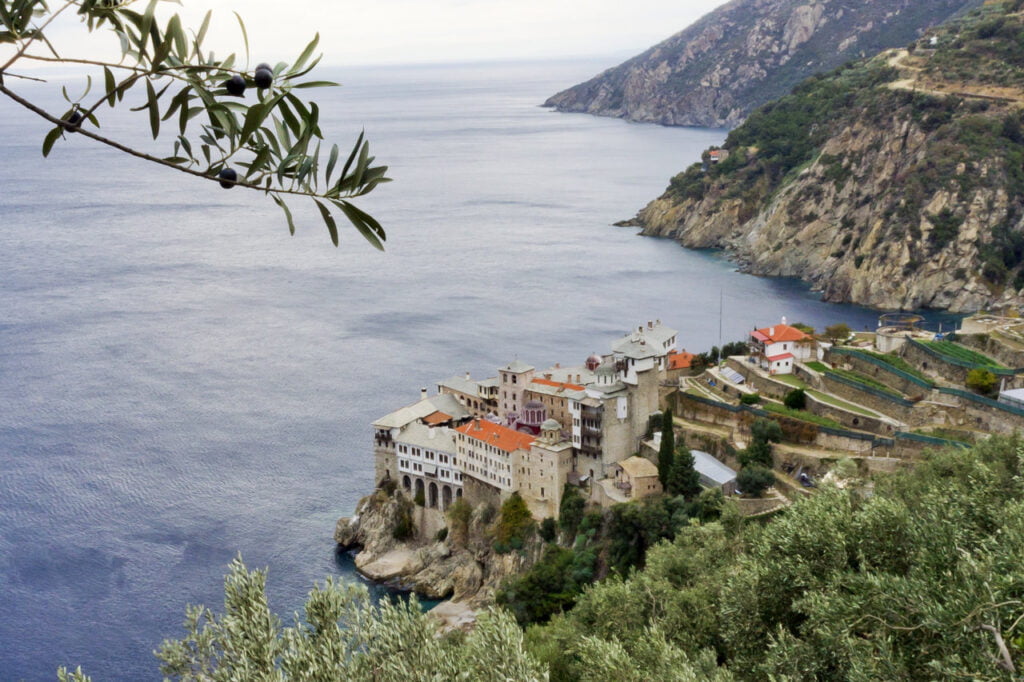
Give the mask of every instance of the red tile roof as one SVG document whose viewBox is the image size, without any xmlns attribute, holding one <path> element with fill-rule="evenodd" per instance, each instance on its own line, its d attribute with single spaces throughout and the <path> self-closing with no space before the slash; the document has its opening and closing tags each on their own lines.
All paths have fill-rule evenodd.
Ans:
<svg viewBox="0 0 1024 682">
<path fill-rule="evenodd" d="M 769 342 L 773 343 L 790 341 L 792 342 L 801 341 L 809 338 L 807 334 L 795 328 L 788 325 L 779 324 L 773 326 L 755 330 L 751 335 L 755 339 L 762 342 Z"/>
<path fill-rule="evenodd" d="M 557 382 L 540 378 L 533 378 L 532 383 L 558 388 L 560 390 L 574 390 L 578 391 L 585 390 L 585 387 L 579 385 L 561 382 Z"/>
<path fill-rule="evenodd" d="M 435 426 L 450 421 L 452 416 L 440 411 L 436 411 L 422 418 L 424 423 L 430 426 Z"/>
<path fill-rule="evenodd" d="M 529 449 L 535 438 L 530 434 L 519 432 L 486 420 L 476 419 L 456 429 L 456 430 L 472 438 L 510 453 L 518 449 Z"/>
<path fill-rule="evenodd" d="M 766 356 L 766 359 L 770 362 L 775 362 L 787 359 L 792 359 L 794 356 L 790 353 L 783 353 L 778 355 L 772 356 Z"/>
<path fill-rule="evenodd" d="M 669 362 L 669 370 L 684 369 L 691 367 L 695 354 L 694 354 L 683 351 L 682 352 L 669 354 L 668 358 Z"/>
</svg>

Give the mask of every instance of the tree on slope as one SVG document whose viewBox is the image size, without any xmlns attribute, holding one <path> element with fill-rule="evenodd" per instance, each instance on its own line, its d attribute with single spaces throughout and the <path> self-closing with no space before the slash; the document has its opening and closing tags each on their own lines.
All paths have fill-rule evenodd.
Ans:
<svg viewBox="0 0 1024 682">
<path fill-rule="evenodd" d="M 662 417 L 662 431 L 657 464 L 659 479 L 664 489 L 668 489 L 668 482 L 675 454 L 674 432 L 673 427 L 674 422 L 671 408 L 666 408 Z"/>
<path fill-rule="evenodd" d="M 266 680 L 316 682 L 356 681 L 401 682 L 412 679 L 503 681 L 546 679 L 542 667 L 524 651 L 522 633 L 510 614 L 494 609 L 483 614 L 474 630 L 463 637 L 438 637 L 436 625 L 413 598 L 406 602 L 373 604 L 364 585 L 336 583 L 331 579 L 310 591 L 302 616 L 294 626 L 283 627 L 280 619 L 269 610 L 265 590 L 266 571 L 248 571 L 239 558 L 233 562 L 225 581 L 225 601 L 223 615 L 200 606 L 187 608 L 185 638 L 165 641 L 157 653 L 165 677 L 183 682 L 213 682 L 241 680 Z M 60 681 L 85 682 L 90 679 L 80 671 L 59 670 Z"/>
<path fill-rule="evenodd" d="M 385 166 L 376 166 L 361 133 L 345 160 L 338 146 L 323 144 L 317 103 L 303 101 L 296 93 L 303 88 L 336 85 L 304 78 L 320 59 L 314 56 L 320 36 L 315 37 L 292 64 L 260 64 L 250 69 L 245 26 L 238 19 L 246 47 L 244 65 L 234 53 L 220 59 L 203 46 L 211 17 L 209 12 L 198 30 L 187 31 L 176 13 L 163 22 L 156 14 L 162 0 L 150 0 L 142 11 L 136 11 L 134 0 L 67 0 L 50 5 L 44 0 L 0 0 L 0 93 L 53 125 L 41 147 L 45 157 L 62 138 L 75 134 L 137 158 L 231 188 L 240 187 L 265 193 L 280 207 L 293 234 L 296 225 L 288 202 L 297 198 L 311 201 L 337 247 L 339 238 L 336 218 L 346 219 L 374 246 L 381 249 L 386 235 L 378 221 L 351 202 L 387 180 Z M 18 67 L 33 64 L 85 67 L 91 71 L 80 84 L 81 93 L 60 87 L 68 106 L 62 111 L 51 110 L 18 91 L 14 82 L 41 81 Z M 144 114 L 154 141 L 164 134 L 172 143 L 165 155 L 157 155 L 121 142 L 99 128 L 103 110 L 127 106 Z M 85 33 L 120 43 L 121 60 L 109 61 L 72 51 L 60 42 L 58 32 L 48 30 L 59 16 L 77 13 Z M 94 81 L 100 90 L 89 97 Z"/>
<path fill-rule="evenodd" d="M 666 490 L 670 495 L 682 495 L 688 500 L 694 499 L 701 491 L 700 476 L 695 467 L 695 458 L 688 448 L 681 446 L 675 452 L 674 460 L 670 471 L 668 483 Z"/>
</svg>

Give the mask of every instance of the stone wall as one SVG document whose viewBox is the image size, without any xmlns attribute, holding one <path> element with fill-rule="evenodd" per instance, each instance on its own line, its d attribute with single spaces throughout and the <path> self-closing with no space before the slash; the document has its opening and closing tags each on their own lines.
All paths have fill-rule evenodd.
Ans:
<svg viewBox="0 0 1024 682">
<path fill-rule="evenodd" d="M 503 501 L 503 496 L 500 490 L 488 484 L 482 482 L 468 475 L 463 474 L 463 496 L 468 503 L 474 508 L 482 504 L 489 504 L 497 509 L 500 508 Z"/>
<path fill-rule="evenodd" d="M 912 365 L 929 375 L 938 377 L 959 386 L 964 386 L 970 369 L 944 361 L 942 358 L 933 355 L 913 343 L 906 343 L 902 349 L 902 357 Z"/>
<path fill-rule="evenodd" d="M 811 369 L 802 363 L 797 363 L 794 367 L 794 374 L 810 386 L 816 389 L 822 389 L 822 375 L 819 373 Z"/>
<path fill-rule="evenodd" d="M 835 379 L 827 374 L 822 378 L 825 390 L 856 405 L 870 409 L 905 422 L 909 420 L 913 407 L 904 404 L 896 400 L 890 400 Z"/>
<path fill-rule="evenodd" d="M 1000 338 L 998 331 L 991 334 L 965 334 L 957 333 L 955 340 L 963 345 L 974 349 L 995 359 L 1008 367 L 1015 368 L 1024 368 L 1024 351 L 1011 346 Z"/>
<path fill-rule="evenodd" d="M 892 425 L 878 418 L 860 414 L 826 403 L 807 393 L 806 398 L 806 410 L 812 414 L 834 420 L 846 428 L 873 433 L 878 435 L 887 436 L 891 435 L 895 430 Z"/>
<path fill-rule="evenodd" d="M 860 357 L 835 353 L 830 353 L 827 357 L 826 361 L 834 366 L 853 370 L 875 379 L 881 383 L 902 393 L 912 400 L 916 398 L 921 399 L 929 397 L 930 390 L 883 368 Z"/>
<path fill-rule="evenodd" d="M 739 434 L 745 442 L 749 436 L 750 425 L 756 417 L 752 413 L 743 411 L 735 412 L 721 406 L 709 405 L 696 401 L 686 399 L 685 394 L 678 396 L 676 413 L 686 419 L 726 427 L 733 430 L 734 438 Z M 813 435 L 810 444 L 826 449 L 838 450 L 864 456 L 873 454 L 886 457 L 891 456 L 888 448 L 874 447 L 872 440 L 865 440 L 827 433 L 820 430 L 812 424 L 806 424 Z M 812 400 L 809 395 L 808 403 Z"/>
</svg>

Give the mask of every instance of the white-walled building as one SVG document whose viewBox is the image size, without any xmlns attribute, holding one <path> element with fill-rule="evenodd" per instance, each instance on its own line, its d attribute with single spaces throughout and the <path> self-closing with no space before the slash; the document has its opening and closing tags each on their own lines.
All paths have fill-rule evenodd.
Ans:
<svg viewBox="0 0 1024 682">
<path fill-rule="evenodd" d="M 456 445 L 453 430 L 445 426 L 429 426 L 420 422 L 412 422 L 401 429 L 394 438 L 398 473 L 402 487 L 413 495 L 423 493 L 425 506 L 446 510 L 456 498 L 463 497 L 462 470 L 457 466 Z"/>
<path fill-rule="evenodd" d="M 782 323 L 774 326 L 754 330 L 751 334 L 751 354 L 758 359 L 762 367 L 773 374 L 792 374 L 795 363 L 813 359 L 814 345 L 813 338 L 801 331 L 786 324 L 784 317 Z"/>
</svg>

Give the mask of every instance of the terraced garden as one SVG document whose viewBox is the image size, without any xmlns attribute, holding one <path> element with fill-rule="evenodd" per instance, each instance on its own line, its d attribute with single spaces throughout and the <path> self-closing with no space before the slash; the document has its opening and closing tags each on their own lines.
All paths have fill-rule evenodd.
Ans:
<svg viewBox="0 0 1024 682">
<path fill-rule="evenodd" d="M 902 393 L 882 383 L 876 379 L 854 371 L 836 368 L 830 368 L 825 373 L 830 373 L 857 383 L 862 384 L 891 395 L 900 398 L 904 397 Z"/>
<path fill-rule="evenodd" d="M 861 352 L 887 364 L 897 369 L 913 376 L 934 386 L 934 381 L 921 371 L 907 362 L 903 358 L 894 355 L 863 350 Z"/>
<path fill-rule="evenodd" d="M 815 415 L 805 411 L 788 408 L 780 404 L 772 402 L 765 402 L 758 406 L 766 411 L 799 420 L 827 427 L 838 429 L 846 429 L 843 425 L 832 419 Z"/>
<path fill-rule="evenodd" d="M 833 395 L 811 389 L 807 389 L 807 393 L 820 401 L 841 409 L 865 416 L 872 417 L 879 417 L 877 413 L 861 407 L 855 404 L 839 398 Z"/>
<path fill-rule="evenodd" d="M 961 362 L 972 364 L 977 366 L 994 368 L 999 369 L 1006 369 L 1006 367 L 995 360 L 978 352 L 950 341 L 921 341 L 920 343 L 939 354 Z"/>
</svg>

